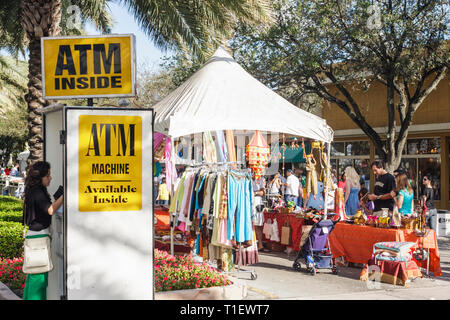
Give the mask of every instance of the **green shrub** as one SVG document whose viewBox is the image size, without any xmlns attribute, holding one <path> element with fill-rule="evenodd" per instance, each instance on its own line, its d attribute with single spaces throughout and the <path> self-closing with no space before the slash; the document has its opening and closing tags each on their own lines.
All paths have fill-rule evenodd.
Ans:
<svg viewBox="0 0 450 320">
<path fill-rule="evenodd" d="M 20 223 L 0 221 L 0 257 L 4 259 L 8 259 L 17 257 L 21 257 L 23 254 L 23 248 L 24 240 L 23 236 L 25 227 Z"/>
<path fill-rule="evenodd" d="M 5 196 L 0 196 L 0 221 L 4 221 L 17 222 L 22 223 L 23 207 L 23 201 L 19 199 L 13 197 Z"/>
</svg>

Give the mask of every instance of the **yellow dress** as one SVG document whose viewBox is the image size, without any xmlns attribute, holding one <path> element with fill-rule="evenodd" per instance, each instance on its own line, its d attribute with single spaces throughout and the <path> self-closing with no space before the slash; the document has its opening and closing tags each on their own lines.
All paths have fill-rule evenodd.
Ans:
<svg viewBox="0 0 450 320">
<path fill-rule="evenodd" d="M 311 155 L 306 157 L 306 168 L 307 172 L 306 187 L 306 192 L 308 196 L 312 191 L 313 195 L 317 195 L 318 191 L 318 179 L 316 169 L 316 161 Z"/>
</svg>

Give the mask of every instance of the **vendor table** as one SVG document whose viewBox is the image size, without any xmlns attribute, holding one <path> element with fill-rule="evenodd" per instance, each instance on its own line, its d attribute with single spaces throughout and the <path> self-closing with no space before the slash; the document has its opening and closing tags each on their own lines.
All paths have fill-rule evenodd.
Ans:
<svg viewBox="0 0 450 320">
<path fill-rule="evenodd" d="M 155 206 L 154 210 L 154 214 L 156 218 L 155 233 L 159 235 L 170 235 L 170 214 L 167 208 Z M 174 240 L 174 255 L 182 255 L 187 253 L 191 253 L 193 247 L 184 241 L 180 241 Z M 168 237 L 167 240 L 159 239 L 155 239 L 155 248 L 164 251 L 170 252 L 170 240 Z"/>
<path fill-rule="evenodd" d="M 272 213 L 265 211 L 264 216 L 265 222 L 269 219 L 277 219 L 277 222 L 280 236 L 281 238 L 281 230 L 286 221 L 288 221 L 291 227 L 291 245 L 286 246 L 294 250 L 299 251 L 300 247 L 299 248 L 302 232 L 302 227 L 305 222 L 304 218 L 296 218 L 296 214 L 292 214 Z M 270 241 L 268 238 L 267 240 L 263 234 L 263 241 Z"/>
<path fill-rule="evenodd" d="M 364 281 L 368 281 L 370 276 L 372 275 L 373 279 L 378 279 L 382 282 L 388 283 L 396 285 L 400 285 L 407 286 L 407 281 L 418 277 L 422 277 L 422 274 L 419 269 L 415 261 L 403 262 L 392 261 L 378 260 L 375 264 L 375 259 L 372 257 L 364 267 L 360 275 L 360 280 Z M 371 273 L 375 271 L 375 276 Z M 376 266 L 378 268 L 373 268 Z"/>
<path fill-rule="evenodd" d="M 170 215 L 168 210 L 161 207 L 157 207 L 155 206 L 154 212 L 156 219 L 157 217 L 157 222 L 155 225 L 155 230 L 170 230 Z"/>
<path fill-rule="evenodd" d="M 416 236 L 413 230 L 385 228 L 379 228 L 368 226 L 354 225 L 343 222 L 339 222 L 329 236 L 330 244 L 333 256 L 335 258 L 343 256 L 348 262 L 366 264 L 372 256 L 373 250 L 373 245 L 378 242 L 392 241 L 407 242 L 414 242 L 419 243 L 420 238 Z M 441 276 L 440 258 L 439 253 L 436 236 L 434 230 L 430 230 L 428 234 L 424 239 L 424 248 L 430 249 L 430 261 L 429 270 L 436 276 Z M 416 261 L 418 265 L 426 268 L 426 261 L 422 262 Z"/>
</svg>

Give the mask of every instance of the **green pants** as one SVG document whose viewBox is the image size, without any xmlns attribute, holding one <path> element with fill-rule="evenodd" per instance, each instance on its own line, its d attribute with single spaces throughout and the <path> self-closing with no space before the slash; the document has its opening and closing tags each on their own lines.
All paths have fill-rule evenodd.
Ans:
<svg viewBox="0 0 450 320">
<path fill-rule="evenodd" d="M 36 274 L 27 274 L 26 279 L 24 290 L 23 300 L 47 300 L 46 292 L 48 284 L 48 272 L 44 273 Z"/>
<path fill-rule="evenodd" d="M 23 300 L 46 300 L 47 298 L 46 292 L 48 284 L 48 271 L 43 273 L 35 274 L 27 274 L 24 289 Z M 50 236 L 47 234 L 37 234 L 35 235 L 27 235 L 26 238 L 38 238 Z"/>
</svg>

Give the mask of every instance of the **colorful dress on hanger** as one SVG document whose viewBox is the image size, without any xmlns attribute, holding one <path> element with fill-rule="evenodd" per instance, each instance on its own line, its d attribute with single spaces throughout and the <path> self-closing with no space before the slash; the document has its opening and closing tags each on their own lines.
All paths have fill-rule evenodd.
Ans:
<svg viewBox="0 0 450 320">
<path fill-rule="evenodd" d="M 347 216 L 351 216 L 355 215 L 359 205 L 359 199 L 358 195 L 360 188 L 358 187 L 354 188 L 353 186 L 350 190 L 350 194 L 345 205 L 346 210 L 346 214 Z"/>
<path fill-rule="evenodd" d="M 250 174 L 247 172 L 241 172 L 230 170 L 228 174 L 228 229 L 227 236 L 228 240 L 236 239 L 236 242 L 252 241 L 253 226 L 252 228 L 252 213 L 253 191 Z"/>
</svg>

